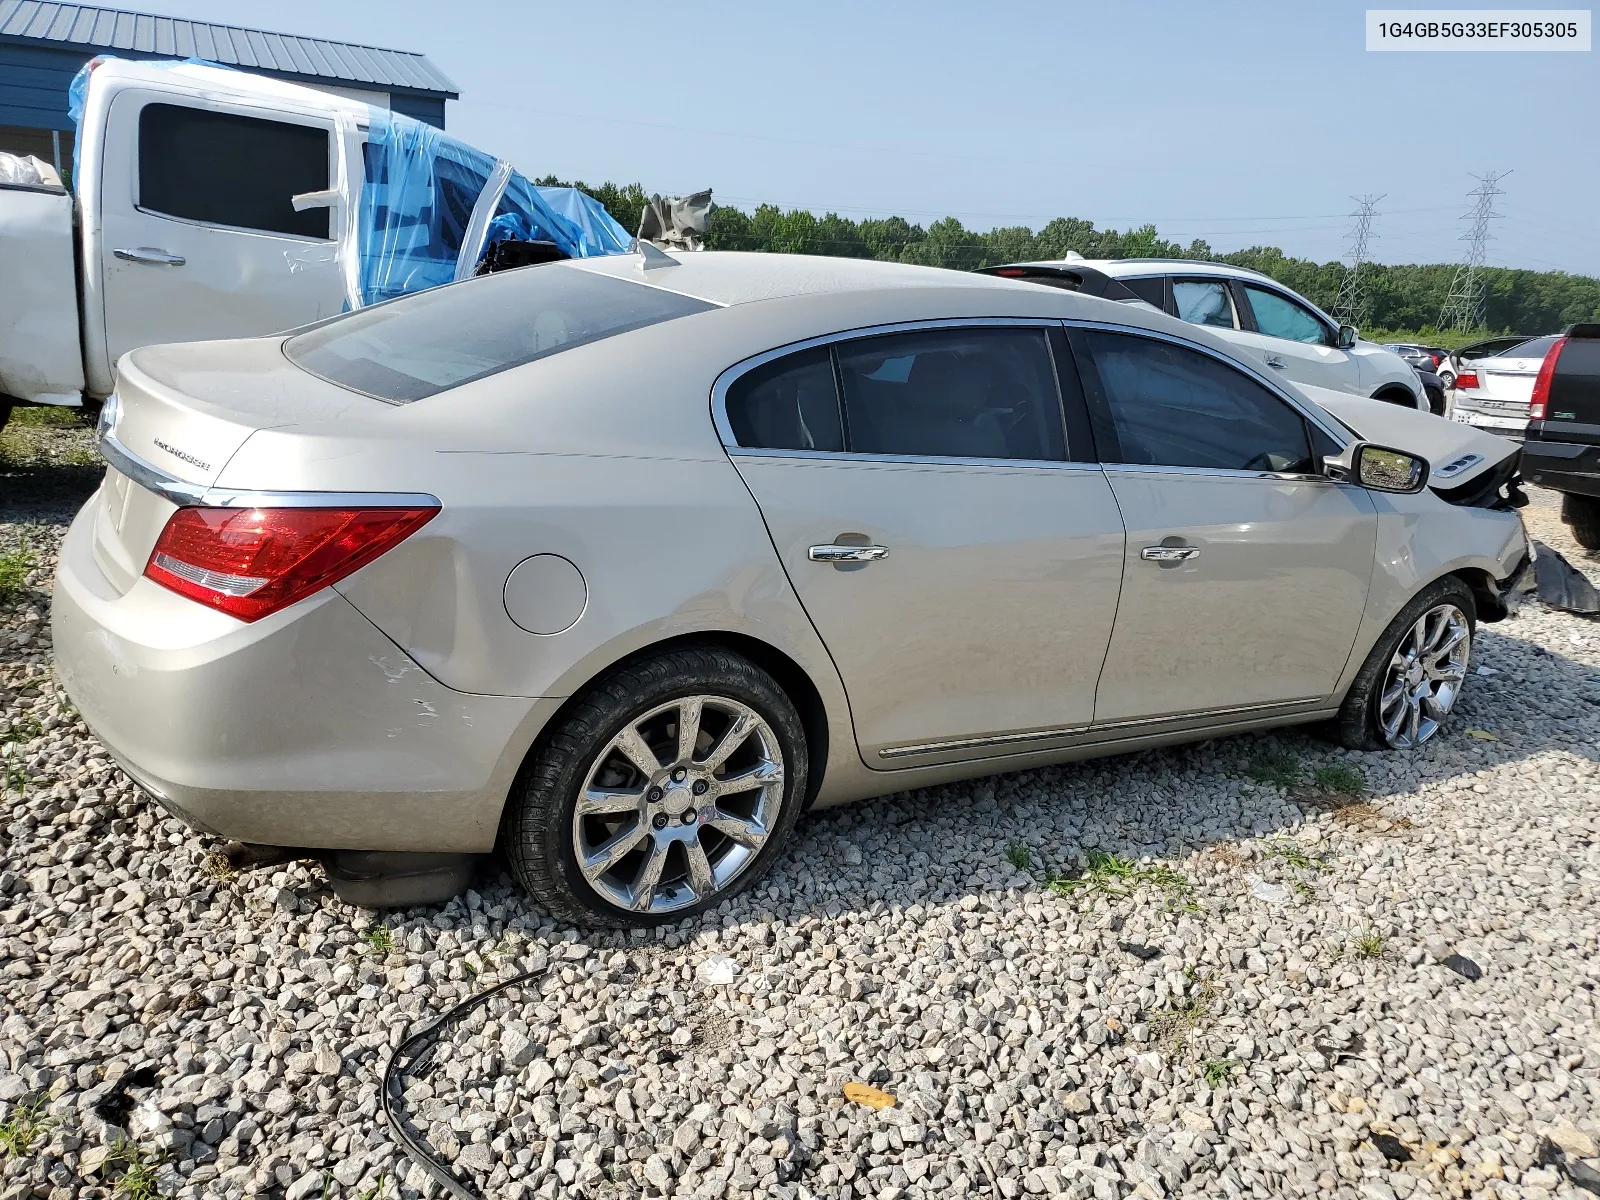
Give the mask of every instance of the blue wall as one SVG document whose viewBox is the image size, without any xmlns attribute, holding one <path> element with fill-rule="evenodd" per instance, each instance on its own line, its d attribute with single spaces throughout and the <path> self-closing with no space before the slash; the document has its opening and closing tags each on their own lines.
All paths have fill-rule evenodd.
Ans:
<svg viewBox="0 0 1600 1200">
<path fill-rule="evenodd" d="M 67 110 L 69 84 L 76 73 L 96 52 L 88 48 L 68 48 L 42 44 L 34 39 L 0 39 L 0 126 L 69 131 L 74 127 Z M 441 128 L 445 125 L 445 98 L 437 93 L 408 90 L 271 71 L 253 72 L 294 82 L 346 86 L 389 92 L 393 110 Z M 105 52 L 127 59 L 170 58 L 170 56 L 119 49 Z"/>
</svg>

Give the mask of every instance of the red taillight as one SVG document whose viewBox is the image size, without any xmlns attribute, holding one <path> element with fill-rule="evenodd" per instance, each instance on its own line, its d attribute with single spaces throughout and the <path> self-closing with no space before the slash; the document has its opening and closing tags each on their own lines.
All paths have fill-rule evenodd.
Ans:
<svg viewBox="0 0 1600 1200">
<path fill-rule="evenodd" d="M 187 597 L 249 622 L 262 618 L 333 583 L 369 563 L 429 521 L 439 510 L 435 507 L 382 508 L 182 508 L 172 515 L 157 542 L 144 571 L 145 576 Z"/>
<path fill-rule="evenodd" d="M 1456 376 L 1455 385 L 1456 390 L 1475 389 L 1480 387 L 1478 377 L 1475 371 L 1464 371 Z"/>
<path fill-rule="evenodd" d="M 1534 383 L 1530 401 L 1530 420 L 1545 421 L 1551 384 L 1557 361 L 1568 339 L 1563 337 L 1554 342 L 1542 363 Z"/>
<path fill-rule="evenodd" d="M 1025 269 L 1017 268 L 1000 268 L 990 272 L 998 277 L 1016 278 L 1025 276 L 1027 273 Z"/>
</svg>

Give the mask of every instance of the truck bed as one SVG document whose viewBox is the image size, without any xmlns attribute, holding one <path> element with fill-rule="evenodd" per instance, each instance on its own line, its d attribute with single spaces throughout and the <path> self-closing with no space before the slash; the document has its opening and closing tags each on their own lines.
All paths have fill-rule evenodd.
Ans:
<svg viewBox="0 0 1600 1200">
<path fill-rule="evenodd" d="M 59 188 L 0 185 L 0 292 L 0 397 L 57 405 L 81 405 L 84 382 L 79 325 L 78 280 L 74 249 L 74 202 L 71 193 Z"/>
</svg>

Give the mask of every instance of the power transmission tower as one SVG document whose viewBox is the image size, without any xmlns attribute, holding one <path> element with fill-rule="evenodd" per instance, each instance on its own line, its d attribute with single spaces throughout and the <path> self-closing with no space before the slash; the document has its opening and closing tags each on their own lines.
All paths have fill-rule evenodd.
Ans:
<svg viewBox="0 0 1600 1200">
<path fill-rule="evenodd" d="M 1368 304 L 1362 268 L 1368 260 L 1368 248 L 1376 203 L 1385 197 L 1369 195 L 1354 198 L 1360 207 L 1352 215 L 1355 223 L 1347 237 L 1350 244 L 1350 264 L 1342 279 L 1332 314 L 1341 322 L 1360 328 L 1366 321 Z"/>
<path fill-rule="evenodd" d="M 1479 274 L 1485 263 L 1487 242 L 1492 236 L 1489 231 L 1491 221 L 1499 217 L 1493 210 L 1494 198 L 1506 194 L 1496 185 L 1511 172 L 1489 173 L 1482 176 L 1474 175 L 1480 186 L 1468 195 L 1475 201 L 1473 208 L 1460 219 L 1472 221 L 1471 229 L 1460 238 L 1469 242 L 1469 249 L 1465 260 L 1456 270 L 1448 297 L 1440 313 L 1439 326 L 1442 330 L 1469 331 L 1484 328 L 1484 283 Z"/>
</svg>

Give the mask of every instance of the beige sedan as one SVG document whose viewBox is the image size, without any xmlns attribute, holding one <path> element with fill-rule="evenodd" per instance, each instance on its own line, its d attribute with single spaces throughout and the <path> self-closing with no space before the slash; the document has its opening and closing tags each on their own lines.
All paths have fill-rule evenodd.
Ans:
<svg viewBox="0 0 1600 1200">
<path fill-rule="evenodd" d="M 705 911 L 761 876 L 805 809 L 937 782 L 1291 723 L 1327 722 L 1349 746 L 1408 750 L 1438 733 L 1465 683 L 1475 622 L 1499 619 L 1527 549 L 1515 502 L 1516 449 L 1492 436 L 1374 401 L 1299 390 L 1263 374 L 1217 337 L 1149 309 L 992 277 L 857 260 L 655 251 L 505 272 L 354 313 L 287 337 L 143 349 L 124 358 L 100 439 L 110 470 L 64 540 L 54 606 L 58 667 L 75 704 L 131 776 L 192 827 L 243 843 L 253 858 L 319 857 L 342 896 L 367 905 L 437 901 L 463 885 L 475 857 L 498 849 L 549 912 L 586 925 L 645 925 Z"/>
</svg>

